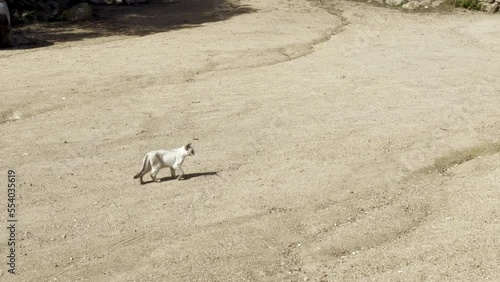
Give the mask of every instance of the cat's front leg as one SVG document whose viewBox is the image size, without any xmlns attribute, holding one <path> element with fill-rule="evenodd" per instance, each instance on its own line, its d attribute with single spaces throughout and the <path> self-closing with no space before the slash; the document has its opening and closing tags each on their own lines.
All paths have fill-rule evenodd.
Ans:
<svg viewBox="0 0 500 282">
<path fill-rule="evenodd" d="M 175 178 L 176 177 L 176 173 L 174 168 L 170 168 L 172 178 Z"/>
<path fill-rule="evenodd" d="M 184 172 L 180 165 L 175 165 L 175 169 L 178 169 L 180 172 L 180 174 L 177 178 L 177 180 L 182 180 L 183 178 Z"/>
</svg>

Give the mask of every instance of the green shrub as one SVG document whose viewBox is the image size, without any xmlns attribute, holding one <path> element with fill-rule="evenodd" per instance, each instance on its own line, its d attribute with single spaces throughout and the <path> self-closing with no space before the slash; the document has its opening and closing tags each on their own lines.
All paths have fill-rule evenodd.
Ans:
<svg viewBox="0 0 500 282">
<path fill-rule="evenodd" d="M 480 10 L 481 8 L 481 3 L 477 0 L 453 0 L 456 7 L 462 7 L 468 9 L 476 10 Z"/>
</svg>

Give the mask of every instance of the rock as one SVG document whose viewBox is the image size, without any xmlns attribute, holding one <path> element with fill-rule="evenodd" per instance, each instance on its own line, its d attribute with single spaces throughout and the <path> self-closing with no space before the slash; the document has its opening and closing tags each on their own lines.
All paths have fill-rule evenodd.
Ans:
<svg viewBox="0 0 500 282">
<path fill-rule="evenodd" d="M 131 4 L 135 4 L 148 2 L 148 0 L 124 0 L 126 3 L 130 5 Z"/>
<path fill-rule="evenodd" d="M 436 1 L 432 1 L 431 7 L 432 6 L 434 8 L 436 8 L 445 2 L 444 0 L 440 0 Z"/>
<path fill-rule="evenodd" d="M 407 3 L 402 6 L 403 9 L 412 10 L 416 10 L 420 8 L 421 7 L 421 3 L 417 1 L 411 1 Z"/>
<path fill-rule="evenodd" d="M 499 9 L 499 3 L 497 2 L 493 3 L 481 3 L 481 10 L 484 11 L 491 13 L 494 13 L 498 11 Z"/>
<path fill-rule="evenodd" d="M 74 6 L 62 12 L 61 17 L 65 20 L 73 22 L 77 21 L 81 21 L 90 20 L 92 17 L 92 8 L 89 4 L 85 3 L 81 3 L 79 4 Z"/>
<path fill-rule="evenodd" d="M 495 3 L 495 0 L 478 0 L 478 2 L 487 3 L 491 3 L 491 4 Z"/>
<path fill-rule="evenodd" d="M 432 4 L 432 0 L 424 0 L 420 2 L 421 6 L 431 6 Z"/>
<path fill-rule="evenodd" d="M 110 5 L 115 4 L 115 0 L 90 0 L 90 3 L 95 4 L 105 4 Z"/>
<path fill-rule="evenodd" d="M 390 6 L 400 6 L 408 2 L 406 1 L 408 0 L 386 0 L 385 3 Z"/>
</svg>

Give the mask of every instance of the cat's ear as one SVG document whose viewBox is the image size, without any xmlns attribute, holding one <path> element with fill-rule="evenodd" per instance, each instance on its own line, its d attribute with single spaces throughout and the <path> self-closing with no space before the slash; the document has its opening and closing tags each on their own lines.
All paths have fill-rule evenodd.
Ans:
<svg viewBox="0 0 500 282">
<path fill-rule="evenodd" d="M 185 145 L 185 149 L 187 150 L 191 148 L 191 143 L 187 143 L 189 144 Z"/>
</svg>

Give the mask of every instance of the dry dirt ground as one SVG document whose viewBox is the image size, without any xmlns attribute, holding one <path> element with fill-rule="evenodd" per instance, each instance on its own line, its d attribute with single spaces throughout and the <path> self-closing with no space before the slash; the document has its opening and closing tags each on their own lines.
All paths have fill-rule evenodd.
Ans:
<svg viewBox="0 0 500 282">
<path fill-rule="evenodd" d="M 2 232 L 0 281 L 467 281 L 500 280 L 500 111 L 499 16 L 458 10 L 444 13 L 405 13 L 364 3 L 293 0 L 242 0 L 229 3 L 185 0 L 177 3 L 118 8 L 117 14 L 102 6 L 98 10 L 99 20 L 85 24 L 24 27 L 14 35 L 21 41 L 17 48 L 0 51 L 1 78 L 1 186 L 7 187 L 7 168 L 16 169 L 18 180 L 17 276 L 10 276 L 6 262 L 7 229 Z M 159 172 L 164 182 L 142 185 L 131 177 L 139 171 L 143 154 L 150 150 L 178 147 L 192 141 L 197 154 L 185 161 L 186 181 L 170 180 L 168 169 Z M 32 46 L 23 46 L 22 37 L 40 42 Z M 0 220 L 6 225 L 6 207 L 2 207 Z M 4 188 L 2 205 L 6 205 Z"/>
</svg>

